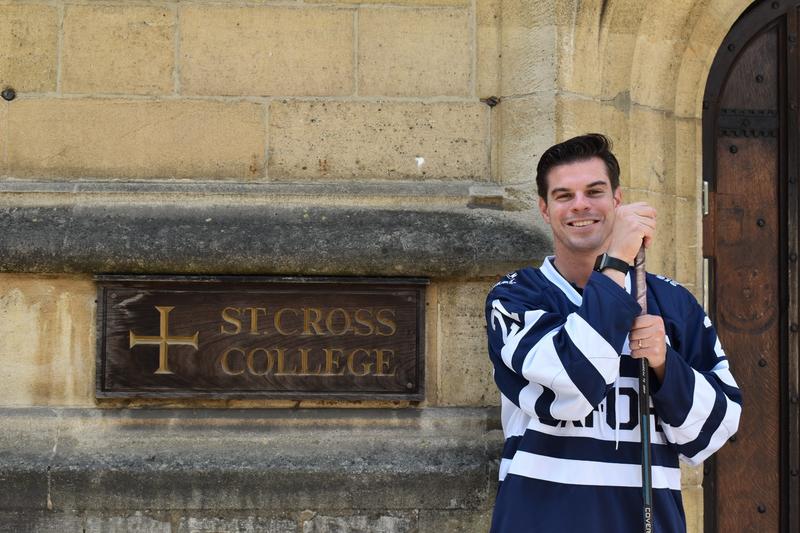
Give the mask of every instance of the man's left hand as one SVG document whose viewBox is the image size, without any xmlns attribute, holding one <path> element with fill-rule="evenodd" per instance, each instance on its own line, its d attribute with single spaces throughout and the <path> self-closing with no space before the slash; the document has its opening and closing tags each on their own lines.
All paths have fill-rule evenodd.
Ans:
<svg viewBox="0 0 800 533">
<path fill-rule="evenodd" d="M 646 358 L 659 381 L 663 381 L 666 363 L 666 347 L 665 330 L 663 319 L 656 315 L 641 315 L 635 318 L 629 337 L 629 343 L 632 357 L 637 359 Z"/>
</svg>

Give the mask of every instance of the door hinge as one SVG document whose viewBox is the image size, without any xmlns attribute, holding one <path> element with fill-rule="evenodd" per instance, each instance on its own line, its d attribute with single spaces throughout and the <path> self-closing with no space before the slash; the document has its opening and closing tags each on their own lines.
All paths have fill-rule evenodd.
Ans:
<svg viewBox="0 0 800 533">
<path fill-rule="evenodd" d="M 709 214 L 709 182 L 704 180 L 702 183 L 702 213 L 704 216 Z"/>
</svg>

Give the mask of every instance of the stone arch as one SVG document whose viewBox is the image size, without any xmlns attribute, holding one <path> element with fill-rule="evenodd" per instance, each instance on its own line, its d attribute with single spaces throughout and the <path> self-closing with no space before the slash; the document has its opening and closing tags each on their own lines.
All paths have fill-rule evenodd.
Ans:
<svg viewBox="0 0 800 533">
<path fill-rule="evenodd" d="M 629 200 L 646 199 L 661 209 L 659 242 L 647 261 L 651 268 L 671 274 L 697 292 L 701 290 L 702 259 L 701 254 L 701 129 L 702 101 L 706 80 L 718 47 L 735 21 L 752 2 L 748 0 L 717 0 L 670 2 L 639 2 L 635 0 L 609 0 L 601 2 L 576 2 L 558 14 L 558 89 L 555 122 L 557 139 L 592 130 L 606 131 L 616 143 Z"/>
</svg>

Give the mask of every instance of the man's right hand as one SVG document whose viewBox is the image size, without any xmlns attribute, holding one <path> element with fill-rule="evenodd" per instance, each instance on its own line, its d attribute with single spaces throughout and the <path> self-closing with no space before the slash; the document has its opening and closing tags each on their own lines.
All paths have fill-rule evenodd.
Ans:
<svg viewBox="0 0 800 533">
<path fill-rule="evenodd" d="M 641 246 L 649 247 L 653 240 L 656 228 L 656 209 L 644 202 L 619 205 L 615 210 L 615 220 L 607 253 L 611 256 L 621 259 L 629 263 L 633 262 Z"/>
</svg>

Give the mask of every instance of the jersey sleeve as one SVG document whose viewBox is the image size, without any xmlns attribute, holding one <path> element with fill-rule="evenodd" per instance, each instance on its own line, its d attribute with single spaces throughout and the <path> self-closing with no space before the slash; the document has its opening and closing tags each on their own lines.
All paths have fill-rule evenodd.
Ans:
<svg viewBox="0 0 800 533">
<path fill-rule="evenodd" d="M 667 441 L 676 446 L 682 460 L 693 465 L 699 464 L 717 450 L 737 431 L 741 412 L 742 396 L 729 367 L 729 363 L 712 324 L 700 306 L 687 291 L 687 296 L 690 300 L 683 331 L 678 335 L 676 345 L 667 347 L 666 367 L 663 382 L 652 389 L 653 403 L 662 421 L 662 428 Z"/>
<path fill-rule="evenodd" d="M 498 285 L 489 294 L 486 304 L 486 314 L 489 352 L 494 368 L 494 378 L 502 394 L 525 412 L 540 419 L 571 420 L 583 419 L 602 401 L 619 374 L 619 353 L 640 307 L 632 297 L 608 277 L 594 272 L 584 288 L 581 306 L 570 312 L 551 295 L 544 284 L 528 283 Z"/>
</svg>

